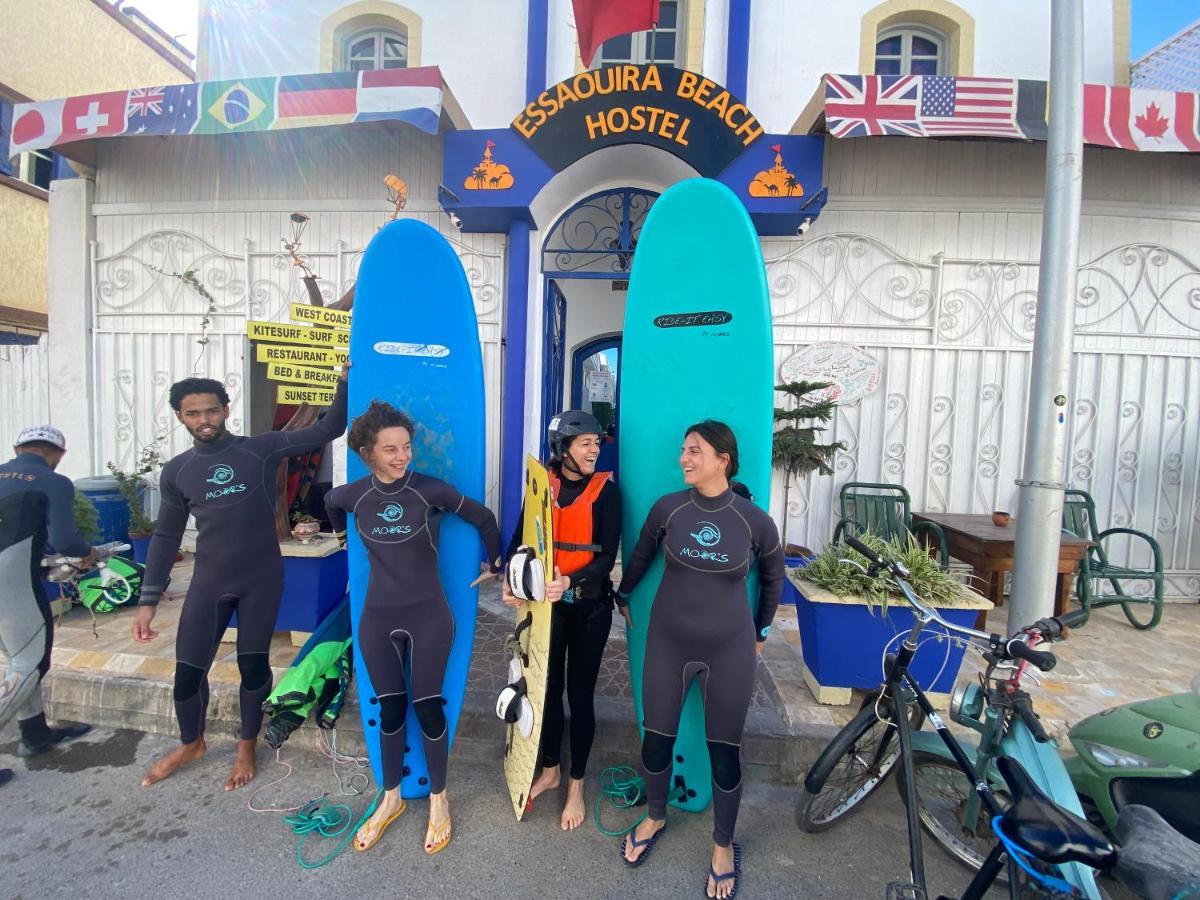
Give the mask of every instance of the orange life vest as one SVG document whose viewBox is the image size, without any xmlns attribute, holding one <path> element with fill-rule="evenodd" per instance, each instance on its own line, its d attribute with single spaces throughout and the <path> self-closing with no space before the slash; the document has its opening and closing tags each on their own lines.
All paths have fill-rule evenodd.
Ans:
<svg viewBox="0 0 1200 900">
<path fill-rule="evenodd" d="M 578 571 L 590 562 L 601 547 L 593 542 L 593 507 L 604 486 L 611 477 L 612 472 L 596 472 L 591 477 L 589 483 L 577 499 L 566 507 L 559 507 L 557 499 L 560 492 L 560 478 L 553 473 L 548 473 L 555 501 L 552 511 L 555 565 L 565 576 Z"/>
</svg>

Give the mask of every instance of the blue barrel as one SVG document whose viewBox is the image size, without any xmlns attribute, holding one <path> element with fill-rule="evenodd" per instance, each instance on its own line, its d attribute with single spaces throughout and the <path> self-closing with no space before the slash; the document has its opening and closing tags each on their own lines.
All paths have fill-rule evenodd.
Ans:
<svg viewBox="0 0 1200 900">
<path fill-rule="evenodd" d="M 127 502 L 120 492 L 115 478 L 111 476 L 96 476 L 77 479 L 74 483 L 77 490 L 89 498 L 95 506 L 99 515 L 99 534 L 94 543 L 105 543 L 114 541 L 129 542 L 130 511 Z"/>
</svg>

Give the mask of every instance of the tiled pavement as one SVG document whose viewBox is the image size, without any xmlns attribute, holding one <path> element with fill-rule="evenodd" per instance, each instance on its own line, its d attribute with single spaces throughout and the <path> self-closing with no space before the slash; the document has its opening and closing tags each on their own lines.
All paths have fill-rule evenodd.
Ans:
<svg viewBox="0 0 1200 900">
<path fill-rule="evenodd" d="M 58 624 L 49 691 L 52 715 L 168 733 L 174 726 L 170 696 L 175 630 L 192 563 L 181 563 L 172 575 L 176 593 L 162 603 L 155 621 L 160 637 L 148 646 L 135 643 L 128 632 L 132 611 L 122 611 L 98 618 L 94 626 L 87 611 L 75 609 Z M 1072 632 L 1070 640 L 1055 647 L 1059 665 L 1030 688 L 1036 706 L 1052 732 L 1063 732 L 1069 724 L 1104 708 L 1141 698 L 1186 690 L 1199 669 L 1195 647 L 1200 646 L 1200 604 L 1168 605 L 1162 624 L 1152 632 L 1139 632 L 1128 625 L 1118 607 L 1096 612 L 1086 627 Z M 783 769 L 772 774 L 783 779 L 822 745 L 836 726 L 847 720 L 857 707 L 822 706 L 815 701 L 799 675 L 799 641 L 794 608 L 784 605 L 759 663 L 757 683 L 747 727 L 749 755 L 760 764 Z M 482 593 L 464 722 L 460 727 L 460 743 L 474 736 L 488 744 L 488 753 L 501 738 L 500 723 L 490 718 L 495 695 L 504 686 L 507 666 L 502 649 L 503 635 L 511 625 L 511 614 L 501 603 L 494 583 Z M 597 686 L 600 745 L 606 721 L 614 732 L 611 750 L 629 757 L 633 717 L 622 619 L 617 615 Z M 210 712 L 222 724 L 235 722 L 238 673 L 233 643 L 223 644 L 212 672 L 213 698 Z M 287 634 L 276 634 L 270 657 L 278 675 L 288 666 L 296 650 Z M 357 709 L 351 704 L 340 728 L 352 739 L 357 729 Z M 1003 631 L 1006 607 L 989 614 L 989 630 Z M 983 668 L 977 655 L 968 654 L 963 675 Z"/>
</svg>

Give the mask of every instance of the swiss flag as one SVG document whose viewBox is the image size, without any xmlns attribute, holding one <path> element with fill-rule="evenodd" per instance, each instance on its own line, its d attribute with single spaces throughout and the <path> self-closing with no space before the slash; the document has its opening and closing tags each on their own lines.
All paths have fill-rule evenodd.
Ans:
<svg viewBox="0 0 1200 900">
<path fill-rule="evenodd" d="M 652 29 L 659 19 L 659 0 L 572 0 L 581 56 L 584 64 L 590 66 L 596 51 L 604 41 L 616 36 Z"/>
<path fill-rule="evenodd" d="M 63 99 L 17 104 L 14 110 L 8 154 L 11 157 L 23 152 L 49 148 L 57 141 L 61 132 L 61 119 Z"/>
<path fill-rule="evenodd" d="M 65 143 L 99 137 L 118 135 L 125 133 L 128 90 L 67 98 L 63 103 L 61 137 L 57 143 Z"/>
</svg>

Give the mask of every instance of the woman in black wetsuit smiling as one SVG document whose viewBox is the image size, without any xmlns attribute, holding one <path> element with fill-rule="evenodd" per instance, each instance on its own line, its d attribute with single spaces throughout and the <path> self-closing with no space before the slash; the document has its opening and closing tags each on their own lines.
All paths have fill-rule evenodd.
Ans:
<svg viewBox="0 0 1200 900">
<path fill-rule="evenodd" d="M 624 861 L 631 866 L 641 865 L 666 825 L 665 816 L 674 745 L 684 698 L 693 677 L 701 677 L 705 700 L 705 730 L 712 767 L 714 819 L 712 862 L 706 886 L 707 897 L 731 898 L 736 892 L 741 868 L 740 848 L 732 840 L 741 794 L 740 743 L 753 689 L 756 661 L 778 606 L 784 575 L 784 560 L 776 525 L 768 515 L 730 486 L 739 466 L 736 439 L 727 425 L 709 420 L 690 427 L 685 434 L 680 463 L 688 489 L 661 497 L 650 510 L 620 585 L 617 602 L 622 603 L 637 586 L 661 548 L 665 557 L 665 570 L 647 622 L 633 625 L 648 628 L 642 685 L 644 718 L 642 761 L 648 796 L 648 817 L 624 839 Z M 759 574 L 758 613 L 752 615 L 746 593 L 747 577 L 757 561 Z"/>
<path fill-rule="evenodd" d="M 403 776 L 407 707 L 411 701 L 423 738 L 430 782 L 430 814 L 424 849 L 429 855 L 443 849 L 451 839 L 450 813 L 445 790 L 448 749 L 442 685 L 454 632 L 454 620 L 441 586 L 438 568 L 438 524 L 445 513 L 455 514 L 476 527 L 485 543 L 492 572 L 498 571 L 500 540 L 496 519 L 484 505 L 462 495 L 451 484 L 411 470 L 413 422 L 406 414 L 381 401 L 373 401 L 354 422 L 348 434 L 348 446 L 360 455 L 373 474 L 330 491 L 325 501 L 329 519 L 340 536 L 345 534 L 348 513 L 355 513 L 355 524 L 368 556 L 370 572 L 357 640 L 379 702 L 384 796 L 372 817 L 361 827 L 354 842 L 355 850 L 369 850 L 406 807 L 398 789 Z M 414 698 L 406 696 L 404 669 L 408 669 Z"/>
</svg>

